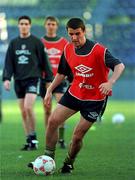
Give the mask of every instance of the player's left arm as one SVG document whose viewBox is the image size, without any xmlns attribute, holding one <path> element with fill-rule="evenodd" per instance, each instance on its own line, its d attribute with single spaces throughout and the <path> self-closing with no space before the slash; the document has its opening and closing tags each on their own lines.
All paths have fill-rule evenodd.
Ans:
<svg viewBox="0 0 135 180">
<path fill-rule="evenodd" d="M 51 103 L 52 95 L 53 90 L 65 79 L 65 75 L 57 73 L 53 81 L 47 89 L 47 91 L 44 99 L 44 103 L 46 107 L 49 107 Z"/>
<path fill-rule="evenodd" d="M 40 66 L 43 72 L 45 72 L 45 77 L 46 83 L 48 83 L 52 82 L 53 78 L 53 74 L 50 62 L 48 58 L 48 56 L 46 52 L 44 51 L 44 47 L 42 43 L 42 42 L 39 41 L 39 43 L 37 47 L 39 60 Z"/>
<path fill-rule="evenodd" d="M 108 82 L 102 83 L 99 87 L 100 90 L 102 94 L 108 95 L 110 91 L 111 91 L 113 86 L 117 80 L 118 80 L 122 73 L 125 67 L 123 63 L 118 59 L 112 56 L 110 52 L 107 49 L 105 56 L 105 62 L 107 67 L 111 68 L 113 72 L 111 77 L 109 78 Z"/>
</svg>

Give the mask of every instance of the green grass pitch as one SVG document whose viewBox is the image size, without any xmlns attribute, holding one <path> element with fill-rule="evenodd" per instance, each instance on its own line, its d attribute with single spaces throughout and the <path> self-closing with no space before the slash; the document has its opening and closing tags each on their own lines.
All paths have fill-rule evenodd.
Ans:
<svg viewBox="0 0 135 180">
<path fill-rule="evenodd" d="M 31 180 L 45 179 L 52 180 L 92 180 L 135 180 L 135 103 L 126 101 L 109 101 L 107 107 L 106 111 L 104 115 L 104 119 L 102 123 L 97 123 L 93 126 L 96 128 L 91 129 L 87 134 L 84 139 L 84 144 L 83 148 L 79 154 L 77 159 L 75 163 L 75 169 L 71 175 L 61 175 L 56 172 L 54 175 L 45 177 L 35 175 L 33 171 L 27 167 L 27 163 L 33 160 L 38 156 L 44 153 L 44 139 L 45 133 L 44 129 L 43 112 L 42 106 L 40 101 L 38 100 L 35 105 L 35 109 L 37 120 L 37 130 L 39 142 L 39 149 L 36 151 L 22 152 L 19 150 L 24 142 L 24 134 L 20 114 L 17 105 L 16 101 L 3 101 L 3 121 L 0 125 L 0 179 L 5 180 L 12 180 L 16 179 Z M 75 125 L 79 119 L 79 114 L 76 114 L 66 122 L 66 142 L 69 143 L 71 138 L 73 129 Z M 57 148 L 56 155 L 56 160 L 57 170 L 61 167 L 62 163 L 67 151 Z M 124 114 L 126 119 L 124 123 L 120 124 L 113 124 L 111 119 L 113 114 L 118 112 L 122 112 Z"/>
</svg>

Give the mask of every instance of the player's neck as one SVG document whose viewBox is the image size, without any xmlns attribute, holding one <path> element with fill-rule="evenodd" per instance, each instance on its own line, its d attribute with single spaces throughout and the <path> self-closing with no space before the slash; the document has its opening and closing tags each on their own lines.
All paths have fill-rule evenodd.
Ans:
<svg viewBox="0 0 135 180">
<path fill-rule="evenodd" d="M 20 34 L 21 39 L 22 38 L 26 38 L 30 36 L 31 35 L 30 32 L 26 34 Z"/>
<path fill-rule="evenodd" d="M 47 33 L 46 36 L 50 38 L 54 38 L 58 35 L 56 33 L 52 34 L 51 33 Z"/>
<path fill-rule="evenodd" d="M 81 45 L 76 46 L 75 48 L 79 49 L 84 46 L 86 42 L 86 38 L 84 37 L 83 41 L 79 44 Z"/>
</svg>

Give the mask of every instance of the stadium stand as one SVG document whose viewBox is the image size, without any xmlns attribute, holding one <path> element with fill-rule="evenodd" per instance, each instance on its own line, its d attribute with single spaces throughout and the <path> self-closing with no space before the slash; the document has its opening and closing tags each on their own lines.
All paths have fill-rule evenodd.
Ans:
<svg viewBox="0 0 135 180">
<path fill-rule="evenodd" d="M 82 16 L 82 14 L 85 9 L 90 1 L 91 0 L 79 0 L 75 1 L 69 0 L 68 1 L 62 0 L 58 0 L 56 4 L 56 0 L 39 0 L 38 4 L 35 6 L 23 6 L 17 7 L 17 5 L 15 6 L 3 6 L 1 7 L 1 11 L 5 11 L 6 15 L 7 13 L 7 18 L 14 17 L 12 18 L 17 18 L 20 13 L 20 12 L 24 14 L 28 14 L 32 17 L 43 17 L 46 15 L 51 15 L 49 14 L 56 16 L 60 18 L 63 17 L 80 16 Z"/>
<path fill-rule="evenodd" d="M 114 6 L 110 8 L 110 16 L 117 16 L 115 15 L 119 16 L 117 15 L 126 16 L 124 15 L 128 16 L 127 15 L 131 17 L 135 17 L 135 1 L 133 0 L 134 1 L 128 0 L 129 1 L 122 0 L 124 1 L 118 0 L 117 0 L 115 4 L 114 2 Z"/>
<path fill-rule="evenodd" d="M 109 1 L 103 0 L 99 0 L 95 9 L 95 11 L 93 11 L 92 18 L 90 21 L 90 23 L 94 24 L 98 23 L 102 25 L 102 32 L 101 36 L 96 36 L 95 34 L 95 40 L 96 40 L 104 44 L 111 50 L 114 55 L 116 55 L 123 60 L 124 63 L 128 66 L 135 66 L 135 43 L 133 43 L 135 38 L 135 30 L 134 32 L 135 26 L 135 22 L 132 22 L 132 19 L 135 19 L 135 0 L 132 1 L 128 0 L 129 1 L 122 0 L 124 1 L 118 0 Z M 130 20 L 129 21 L 124 23 L 122 22 L 110 24 L 109 20 L 114 18 L 116 19 L 123 18 L 121 17 L 125 17 Z"/>
<path fill-rule="evenodd" d="M 127 24 L 115 25 L 103 25 L 102 32 L 103 30 L 102 36 L 100 37 L 96 37 L 96 40 L 103 43 L 104 44 L 112 51 L 114 55 L 118 56 L 119 58 L 123 60 L 124 63 L 128 66 L 135 66 L 135 45 L 133 42 L 133 40 L 135 36 L 135 30 L 134 32 L 135 27 L 135 23 L 131 23 L 133 24 L 125 25 Z"/>
</svg>

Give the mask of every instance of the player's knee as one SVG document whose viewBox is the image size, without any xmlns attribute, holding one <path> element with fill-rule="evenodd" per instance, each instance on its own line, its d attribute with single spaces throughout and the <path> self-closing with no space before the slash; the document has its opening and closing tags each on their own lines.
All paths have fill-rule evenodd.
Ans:
<svg viewBox="0 0 135 180">
<path fill-rule="evenodd" d="M 21 111 L 21 112 L 23 119 L 26 119 L 27 115 L 27 112 L 24 110 Z"/>
<path fill-rule="evenodd" d="M 72 142 L 73 144 L 77 144 L 82 142 L 82 137 L 77 134 L 74 134 L 73 137 Z"/>
<path fill-rule="evenodd" d="M 31 114 L 33 111 L 31 106 L 25 106 L 25 108 L 24 109 L 27 114 Z"/>
<path fill-rule="evenodd" d="M 50 129 L 54 129 L 58 128 L 59 124 L 59 122 L 57 118 L 52 114 L 49 118 L 48 121 L 48 128 Z"/>
<path fill-rule="evenodd" d="M 20 108 L 21 114 L 24 120 L 26 118 L 27 114 L 26 110 L 24 109 L 26 108 Z"/>
</svg>

